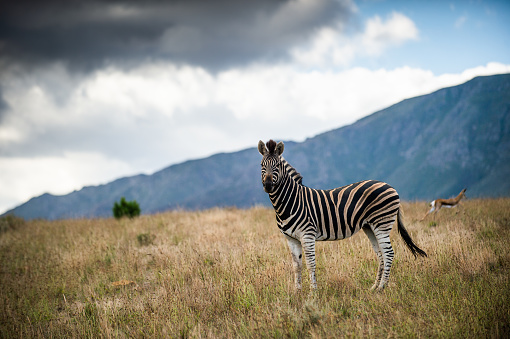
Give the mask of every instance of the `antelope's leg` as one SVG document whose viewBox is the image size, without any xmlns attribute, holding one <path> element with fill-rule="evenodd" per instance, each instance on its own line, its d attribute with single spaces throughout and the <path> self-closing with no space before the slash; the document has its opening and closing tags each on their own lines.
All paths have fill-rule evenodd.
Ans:
<svg viewBox="0 0 510 339">
<path fill-rule="evenodd" d="M 425 214 L 421 220 L 422 222 L 426 217 L 426 216 L 433 212 L 434 212 L 435 208 L 435 204 L 433 204 L 430 210 Z"/>
<path fill-rule="evenodd" d="M 433 214 L 433 219 L 435 222 L 435 219 L 436 215 L 441 208 L 442 206 L 442 204 L 438 204 L 438 206 L 436 206 L 436 208 Z"/>
</svg>

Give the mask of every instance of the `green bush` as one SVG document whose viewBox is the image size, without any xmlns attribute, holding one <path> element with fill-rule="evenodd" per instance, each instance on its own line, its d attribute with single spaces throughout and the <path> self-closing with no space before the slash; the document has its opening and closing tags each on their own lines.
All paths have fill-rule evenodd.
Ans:
<svg viewBox="0 0 510 339">
<path fill-rule="evenodd" d="M 142 233 L 137 235 L 137 239 L 140 246 L 147 246 L 153 244 L 155 237 L 153 234 L 147 233 Z"/>
<path fill-rule="evenodd" d="M 126 201 L 124 197 L 122 197 L 120 201 L 120 203 L 116 202 L 114 204 L 113 210 L 113 214 L 116 219 L 119 219 L 125 216 L 129 218 L 133 218 L 140 215 L 141 211 L 139 205 L 136 201 L 137 200 L 130 201 Z"/>
<path fill-rule="evenodd" d="M 10 214 L 0 218 L 0 233 L 7 232 L 5 231 L 11 230 L 15 230 L 25 225 L 25 221 L 23 218 L 19 217 Z"/>
</svg>

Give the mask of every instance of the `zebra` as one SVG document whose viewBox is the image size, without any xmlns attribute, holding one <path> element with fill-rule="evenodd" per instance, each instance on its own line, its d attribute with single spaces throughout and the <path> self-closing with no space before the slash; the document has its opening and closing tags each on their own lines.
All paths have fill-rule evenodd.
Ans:
<svg viewBox="0 0 510 339">
<path fill-rule="evenodd" d="M 379 264 L 375 282 L 371 290 L 382 290 L 387 284 L 394 255 L 389 236 L 395 220 L 397 220 L 398 230 L 405 243 L 414 256 L 427 256 L 427 254 L 414 243 L 404 226 L 401 211 L 399 195 L 395 189 L 386 183 L 373 180 L 362 181 L 334 189 L 324 190 L 310 188 L 302 185 L 302 176 L 282 156 L 284 144 L 269 140 L 265 145 L 263 141 L 259 141 L 258 150 L 263 157 L 261 163 L 261 175 L 264 191 L 268 193 L 276 215 L 277 226 L 286 239 L 292 258 L 296 289 L 301 289 L 302 254 L 304 250 L 306 266 L 309 272 L 311 290 L 317 290 L 316 276 L 315 241 L 338 240 L 348 238 L 362 229 L 368 237 L 377 256 Z"/>
</svg>

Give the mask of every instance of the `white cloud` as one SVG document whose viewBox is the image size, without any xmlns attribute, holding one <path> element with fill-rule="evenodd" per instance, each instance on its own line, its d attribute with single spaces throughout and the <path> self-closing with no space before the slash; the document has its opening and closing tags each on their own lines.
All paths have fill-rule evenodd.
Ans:
<svg viewBox="0 0 510 339">
<path fill-rule="evenodd" d="M 463 15 L 465 16 L 460 16 L 455 22 L 454 26 L 456 27 L 454 28 L 461 28 L 467 20 L 467 16 Z"/>
<path fill-rule="evenodd" d="M 102 154 L 96 153 L 85 153 L 67 152 L 62 157 L 0 157 L 0 185 L 2 189 L 0 196 L 0 212 L 13 207 L 20 202 L 26 201 L 32 197 L 48 192 L 56 195 L 69 193 L 73 190 L 81 189 L 85 184 L 90 185 L 102 184 L 129 174 L 135 174 L 129 165 L 117 159 L 109 159 Z"/>
<path fill-rule="evenodd" d="M 397 46 L 409 40 L 414 40 L 418 38 L 418 30 L 413 21 L 401 13 L 393 12 L 387 21 L 383 22 L 379 16 L 376 16 L 367 22 L 365 31 L 362 38 L 364 48 L 367 53 L 373 55 L 379 55 L 387 48 L 391 46 Z"/>
<path fill-rule="evenodd" d="M 378 16 L 374 16 L 365 23 L 364 31 L 349 37 L 343 33 L 344 25 L 339 21 L 336 26 L 322 28 L 317 32 L 309 45 L 305 47 L 294 48 L 291 52 L 291 54 L 297 64 L 308 66 L 324 68 L 338 66 L 348 66 L 358 56 L 379 56 L 389 47 L 401 45 L 407 41 L 418 39 L 419 33 L 417 28 L 412 20 L 401 13 L 394 12 L 384 21 Z"/>
<path fill-rule="evenodd" d="M 83 96 L 75 96 L 80 102 L 75 103 L 75 106 L 81 106 L 91 102 L 95 107 L 99 106 L 103 111 L 108 106 L 134 116 L 142 116 L 153 110 L 171 116 L 178 110 L 185 110 L 195 107 L 203 107 L 209 103 L 213 84 L 213 77 L 203 69 L 198 67 L 184 67 L 178 68 L 171 64 L 156 63 L 145 65 L 127 72 L 113 68 L 97 71 L 93 76 L 86 79 L 77 90 Z"/>
</svg>

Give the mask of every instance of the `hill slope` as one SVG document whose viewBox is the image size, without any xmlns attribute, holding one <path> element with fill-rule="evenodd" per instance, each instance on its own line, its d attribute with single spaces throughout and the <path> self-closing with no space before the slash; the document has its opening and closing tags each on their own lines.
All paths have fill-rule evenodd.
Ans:
<svg viewBox="0 0 510 339">
<path fill-rule="evenodd" d="M 477 78 L 458 86 L 442 89 L 430 94 L 406 100 L 364 118 L 351 125 L 324 133 L 300 143 L 286 142 L 284 156 L 303 176 L 305 185 L 318 188 L 333 188 L 364 179 L 376 179 L 388 182 L 396 188 L 403 199 L 431 199 L 455 195 L 464 187 L 468 188 L 468 196 L 510 196 L 510 88 L 510 74 Z M 87 187 L 64 196 L 43 195 L 32 199 L 8 212 L 28 219 L 37 218 L 49 219 L 111 216 L 113 203 L 123 196 L 128 200 L 138 200 L 143 213 L 152 213 L 175 208 L 197 209 L 218 206 L 248 207 L 257 204 L 269 204 L 260 182 L 260 156 L 255 147 L 240 152 L 219 154 L 206 158 L 171 166 L 151 175 L 141 175 L 119 179 L 108 184 L 94 187 Z"/>
</svg>

